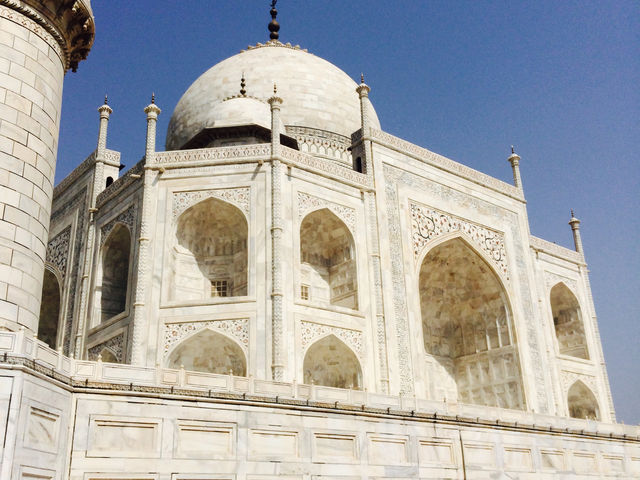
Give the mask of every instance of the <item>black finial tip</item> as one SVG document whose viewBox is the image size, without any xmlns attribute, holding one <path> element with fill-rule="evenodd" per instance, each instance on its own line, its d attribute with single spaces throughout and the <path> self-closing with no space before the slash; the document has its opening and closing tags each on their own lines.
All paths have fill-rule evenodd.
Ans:
<svg viewBox="0 0 640 480">
<path fill-rule="evenodd" d="M 270 40 L 277 40 L 279 37 L 278 31 L 279 33 L 280 26 L 276 19 L 277 13 L 278 13 L 275 7 L 278 0 L 272 0 L 270 14 L 272 18 L 271 22 L 268 25 L 268 29 L 270 33 Z"/>
<path fill-rule="evenodd" d="M 240 94 L 243 96 L 247 95 L 246 94 L 246 90 L 245 88 L 246 84 L 245 81 L 244 72 L 242 74 L 240 86 L 241 86 L 240 90 Z"/>
<path fill-rule="evenodd" d="M 515 146 L 511 145 L 511 153 L 514 154 L 515 154 L 514 147 Z"/>
<path fill-rule="evenodd" d="M 361 82 L 363 85 L 364 83 L 364 75 L 362 72 L 360 76 Z"/>
<path fill-rule="evenodd" d="M 575 217 L 574 212 L 573 208 L 572 210 L 571 208 L 571 217 L 574 218 Z"/>
<path fill-rule="evenodd" d="M 275 96 L 277 93 L 277 87 L 276 83 L 274 83 L 274 87 L 273 90 Z"/>
<path fill-rule="evenodd" d="M 104 105 L 108 105 L 108 96 L 109 95 L 105 94 L 104 103 Z"/>
<path fill-rule="evenodd" d="M 151 101 L 152 104 L 155 104 L 155 94 L 156 93 L 152 92 Z"/>
</svg>

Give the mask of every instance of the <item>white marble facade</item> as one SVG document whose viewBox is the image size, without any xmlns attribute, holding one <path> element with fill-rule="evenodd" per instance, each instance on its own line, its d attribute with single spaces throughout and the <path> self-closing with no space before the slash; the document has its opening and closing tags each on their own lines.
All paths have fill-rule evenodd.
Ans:
<svg viewBox="0 0 640 480">
<path fill-rule="evenodd" d="M 166 151 L 155 149 L 155 120 L 161 109 L 149 104 L 146 157 L 118 179 L 119 153 L 105 148 L 110 107 L 102 106 L 99 148 L 55 188 L 38 340 L 24 338 L 24 332 L 0 338 L 0 349 L 13 358 L 36 358 L 51 368 L 34 376 L 34 366 L 21 361 L 2 386 L 0 401 L 27 387 L 34 402 L 18 407 L 5 429 L 26 431 L 8 467 L 16 478 L 128 479 L 407 478 L 488 478 L 508 472 L 509 478 L 590 478 L 594 475 L 628 478 L 640 474 L 639 429 L 616 425 L 584 256 L 577 231 L 575 252 L 529 235 L 524 191 L 382 131 L 363 81 L 359 86 L 336 67 L 297 47 L 273 41 L 247 49 L 213 67 L 189 88 L 171 116 Z M 51 452 L 27 468 L 19 459 L 33 449 Z M 246 76 L 246 92 L 240 92 L 240 80 Z"/>
</svg>

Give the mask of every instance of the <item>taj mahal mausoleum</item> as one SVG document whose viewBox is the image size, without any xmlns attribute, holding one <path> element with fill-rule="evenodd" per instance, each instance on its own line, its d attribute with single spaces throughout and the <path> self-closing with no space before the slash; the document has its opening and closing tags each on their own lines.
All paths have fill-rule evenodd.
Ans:
<svg viewBox="0 0 640 480">
<path fill-rule="evenodd" d="M 484 479 L 493 478 L 538 479 L 640 478 L 640 427 L 617 424 L 577 217 L 569 218 L 575 248 L 569 249 L 531 235 L 518 155 L 514 149 L 504 157 L 514 180 L 509 184 L 383 131 L 364 76 L 355 81 L 333 64 L 296 45 L 280 42 L 275 1 L 271 4 L 269 37 L 212 66 L 188 87 L 170 116 L 165 145 L 156 145 L 156 124 L 162 109 L 153 96 L 146 109 L 145 157 L 124 173 L 120 152 L 108 148 L 111 107 L 107 98 L 98 109 L 96 149 L 53 187 L 64 72 L 81 68 L 97 34 L 89 0 L 0 0 L 0 434 L 0 478 L 27 480 L 183 480 Z"/>
</svg>

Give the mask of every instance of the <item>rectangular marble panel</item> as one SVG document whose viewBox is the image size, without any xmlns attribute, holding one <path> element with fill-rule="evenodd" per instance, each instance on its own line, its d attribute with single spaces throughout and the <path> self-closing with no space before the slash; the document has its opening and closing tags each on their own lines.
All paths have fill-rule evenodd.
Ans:
<svg viewBox="0 0 640 480">
<path fill-rule="evenodd" d="M 290 431 L 270 429 L 253 429 L 249 431 L 249 436 L 248 457 L 254 459 L 290 459 L 299 457 L 298 440 L 298 431 Z"/>
<path fill-rule="evenodd" d="M 383 434 L 369 434 L 368 439 L 368 443 L 369 463 L 375 465 L 392 465 L 405 464 L 409 462 L 409 452 L 408 437 L 404 436 L 389 435 Z"/>
<path fill-rule="evenodd" d="M 32 406 L 29 409 L 24 440 L 25 447 L 54 453 L 57 451 L 59 434 L 60 417 L 59 414 L 51 412 Z"/>
<path fill-rule="evenodd" d="M 51 470 L 32 467 L 21 465 L 19 472 L 18 480 L 54 480 L 56 477 L 56 472 Z"/>
<path fill-rule="evenodd" d="M 356 435 L 332 433 L 323 433 L 317 432 L 313 434 L 313 461 L 320 462 L 325 462 L 329 461 L 335 463 L 352 463 L 358 460 L 359 456 L 357 439 Z"/>
<path fill-rule="evenodd" d="M 609 455 L 604 454 L 602 458 L 602 463 L 603 473 L 607 474 L 611 473 L 615 473 L 624 472 L 624 460 L 623 456 Z"/>
<path fill-rule="evenodd" d="M 418 453 L 420 465 L 455 466 L 455 460 L 452 442 L 447 440 L 430 440 L 420 439 L 418 443 Z"/>
<path fill-rule="evenodd" d="M 464 456 L 465 462 L 469 465 L 492 467 L 495 467 L 496 462 L 495 457 L 494 444 L 464 443 L 463 450 L 464 448 Z"/>
<path fill-rule="evenodd" d="M 175 449 L 174 455 L 179 458 L 205 458 L 218 459 L 233 458 L 235 454 L 235 426 L 231 424 L 218 423 L 201 421 L 178 421 L 176 426 Z"/>
<path fill-rule="evenodd" d="M 87 457 L 135 457 L 158 458 L 160 453 L 161 420 L 145 418 L 126 418 L 105 416 L 93 417 L 90 420 Z"/>
<path fill-rule="evenodd" d="M 533 471 L 533 465 L 531 449 L 514 447 L 504 447 L 504 464 L 507 470 L 529 471 Z"/>
<path fill-rule="evenodd" d="M 629 463 L 629 469 L 630 473 L 635 473 L 640 474 L 640 457 L 631 457 Z"/>
<path fill-rule="evenodd" d="M 541 465 L 542 469 L 546 470 L 561 471 L 565 470 L 565 456 L 563 451 L 557 450 L 540 450 L 541 460 Z"/>
<path fill-rule="evenodd" d="M 576 473 L 597 473 L 597 466 L 596 457 L 595 453 L 587 452 L 573 452 L 573 468 Z"/>
</svg>

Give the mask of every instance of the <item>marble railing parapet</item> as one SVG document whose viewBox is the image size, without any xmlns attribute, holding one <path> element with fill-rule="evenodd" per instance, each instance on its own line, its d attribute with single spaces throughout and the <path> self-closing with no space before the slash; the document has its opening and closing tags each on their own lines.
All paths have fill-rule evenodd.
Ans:
<svg viewBox="0 0 640 480">
<path fill-rule="evenodd" d="M 298 405 L 438 421 L 463 423 L 491 427 L 587 436 L 640 442 L 640 427 L 628 425 L 545 415 L 529 412 L 492 407 L 421 399 L 414 396 L 387 395 L 363 390 L 344 389 L 290 382 L 279 382 L 249 377 L 216 374 L 158 367 L 147 367 L 74 359 L 50 348 L 41 341 L 21 330 L 16 332 L 0 331 L 0 370 L 18 367 L 29 369 L 63 384 L 72 390 L 76 388 L 90 388 L 125 395 L 130 392 L 141 395 L 196 397 L 218 399 L 244 400 L 265 403 L 280 403 L 288 405 Z"/>
</svg>

